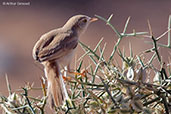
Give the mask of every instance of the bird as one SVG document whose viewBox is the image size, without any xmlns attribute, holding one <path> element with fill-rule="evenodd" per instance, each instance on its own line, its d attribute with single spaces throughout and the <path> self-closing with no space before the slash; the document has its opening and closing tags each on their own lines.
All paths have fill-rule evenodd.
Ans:
<svg viewBox="0 0 171 114">
<path fill-rule="evenodd" d="M 32 55 L 35 61 L 40 62 L 44 67 L 44 72 L 47 79 L 48 86 L 47 89 L 48 102 L 49 102 L 51 108 L 58 107 L 62 105 L 66 99 L 69 99 L 67 91 L 64 82 L 61 72 L 61 69 L 65 68 L 68 72 L 71 72 L 70 66 L 72 59 L 73 56 L 75 52 L 76 47 L 77 47 L 80 36 L 85 32 L 90 23 L 94 22 L 94 21 L 98 20 L 98 19 L 94 17 L 90 17 L 86 15 L 75 15 L 70 18 L 62 27 L 52 30 L 42 35 L 33 48 Z"/>
</svg>

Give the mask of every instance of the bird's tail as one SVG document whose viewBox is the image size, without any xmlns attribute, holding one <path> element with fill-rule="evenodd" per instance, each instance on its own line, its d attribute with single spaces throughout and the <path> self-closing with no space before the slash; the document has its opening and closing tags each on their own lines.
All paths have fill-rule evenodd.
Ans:
<svg viewBox="0 0 171 114">
<path fill-rule="evenodd" d="M 49 62 L 44 63 L 45 69 L 45 74 L 47 78 L 48 86 L 47 90 L 48 100 L 49 103 L 51 108 L 54 108 L 55 106 L 57 107 L 61 105 L 62 105 L 67 93 L 66 94 L 64 90 L 65 88 L 65 87 L 62 77 L 60 73 L 59 67 L 57 63 L 53 61 L 54 62 L 50 61 L 51 62 L 47 61 Z"/>
</svg>

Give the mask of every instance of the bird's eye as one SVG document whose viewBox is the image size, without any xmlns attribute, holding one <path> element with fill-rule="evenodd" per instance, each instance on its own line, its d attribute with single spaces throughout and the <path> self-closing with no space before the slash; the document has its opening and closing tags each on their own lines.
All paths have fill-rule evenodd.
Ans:
<svg viewBox="0 0 171 114">
<path fill-rule="evenodd" d="M 83 22 L 86 23 L 87 21 L 87 19 L 84 19 Z"/>
</svg>

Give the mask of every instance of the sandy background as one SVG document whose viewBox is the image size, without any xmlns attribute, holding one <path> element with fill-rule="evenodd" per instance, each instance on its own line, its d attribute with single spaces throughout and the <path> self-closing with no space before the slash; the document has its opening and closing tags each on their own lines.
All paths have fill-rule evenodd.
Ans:
<svg viewBox="0 0 171 114">
<path fill-rule="evenodd" d="M 35 83 L 35 86 L 39 87 L 40 83 L 39 78 L 44 74 L 35 64 L 32 58 L 32 49 L 35 43 L 43 33 L 48 32 L 48 31 L 61 26 L 72 16 L 78 14 L 84 14 L 89 16 L 100 15 L 106 18 L 113 12 L 114 16 L 111 22 L 119 31 L 123 31 L 124 24 L 129 15 L 131 16 L 131 20 L 128 28 L 128 32 L 131 32 L 134 28 L 137 31 L 148 31 L 147 20 L 148 19 L 150 20 L 154 34 L 156 37 L 167 30 L 168 17 L 171 13 L 171 1 L 169 0 L 107 0 L 60 0 L 21 0 L 24 1 L 28 1 L 32 4 L 29 6 L 3 6 L 2 2 L 10 0 L 4 0 L 0 0 L 0 94 L 8 95 L 5 79 L 5 72 L 9 77 L 9 78 L 13 91 L 19 87 L 23 86 L 25 82 Z M 89 28 L 80 40 L 86 44 L 93 48 L 98 41 L 104 36 L 104 42 L 107 42 L 107 46 L 105 54 L 107 58 L 113 47 L 113 45 L 117 39 L 116 35 L 112 31 L 109 27 L 105 25 L 103 21 L 97 21 L 89 26 Z M 142 43 L 147 39 L 125 38 L 121 43 L 120 47 L 122 50 L 123 47 L 128 48 L 129 41 L 132 43 L 133 51 L 137 53 L 143 50 L 151 47 L 152 46 Z M 169 50 L 160 49 L 160 53 L 163 55 L 163 60 L 168 61 L 168 56 L 170 56 L 168 52 Z M 78 46 L 77 51 L 77 56 L 80 56 L 83 52 L 80 46 Z M 166 43 L 167 41 L 167 35 L 161 39 L 161 42 Z M 34 94 L 38 94 L 40 92 L 34 92 Z M 15 0 L 11 0 L 12 1 L 17 1 Z"/>
</svg>

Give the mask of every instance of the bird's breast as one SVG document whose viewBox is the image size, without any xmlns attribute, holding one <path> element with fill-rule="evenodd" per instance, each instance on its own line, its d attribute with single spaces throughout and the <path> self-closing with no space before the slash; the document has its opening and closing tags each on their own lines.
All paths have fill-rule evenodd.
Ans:
<svg viewBox="0 0 171 114">
<path fill-rule="evenodd" d="M 74 53 L 75 55 L 75 50 L 70 51 L 67 55 L 66 55 L 62 57 L 57 60 L 56 60 L 62 68 L 63 67 L 64 67 L 70 64 L 72 60 Z"/>
</svg>

